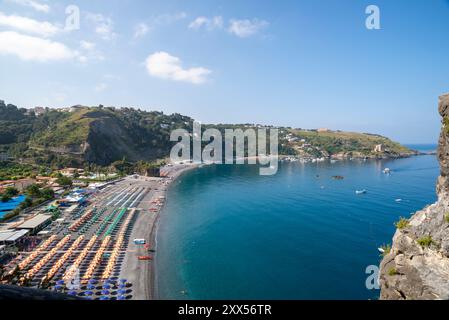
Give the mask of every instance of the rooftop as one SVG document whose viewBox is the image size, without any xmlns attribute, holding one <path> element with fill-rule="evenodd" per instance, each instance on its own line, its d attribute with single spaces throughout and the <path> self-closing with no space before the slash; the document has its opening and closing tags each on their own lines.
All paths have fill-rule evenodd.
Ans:
<svg viewBox="0 0 449 320">
<path fill-rule="evenodd" d="M 40 226 L 50 220 L 51 220 L 52 217 L 48 215 L 40 214 L 39 214 L 34 217 L 17 226 L 16 229 L 34 229 Z"/>
</svg>

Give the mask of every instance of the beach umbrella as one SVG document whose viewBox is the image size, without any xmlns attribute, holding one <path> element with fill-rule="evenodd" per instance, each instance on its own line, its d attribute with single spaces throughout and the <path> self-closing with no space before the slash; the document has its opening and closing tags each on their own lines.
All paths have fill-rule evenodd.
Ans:
<svg viewBox="0 0 449 320">
<path fill-rule="evenodd" d="M 96 287 L 94 285 L 90 284 L 88 284 L 87 287 L 88 290 L 94 290 Z"/>
<path fill-rule="evenodd" d="M 110 291 L 108 290 L 102 290 L 101 293 L 103 295 L 109 295 L 110 293 Z"/>
<path fill-rule="evenodd" d="M 111 285 L 109 284 L 104 284 L 103 287 L 103 289 L 110 289 L 111 287 Z"/>
<path fill-rule="evenodd" d="M 59 280 L 55 283 L 58 285 L 64 285 L 65 283 L 65 281 L 63 280 Z"/>
<path fill-rule="evenodd" d="M 86 296 L 90 296 L 94 294 L 94 292 L 92 291 L 86 291 L 85 294 Z"/>
<path fill-rule="evenodd" d="M 97 284 L 98 282 L 98 281 L 94 279 L 91 279 L 87 282 L 90 284 Z"/>
<path fill-rule="evenodd" d="M 126 279 L 120 279 L 119 282 L 123 283 L 127 283 L 129 281 Z"/>
<path fill-rule="evenodd" d="M 119 289 L 123 289 L 127 287 L 127 285 L 125 284 L 119 284 L 118 287 Z"/>
<path fill-rule="evenodd" d="M 78 293 L 75 291 L 69 291 L 67 294 L 72 296 L 76 296 Z"/>
<path fill-rule="evenodd" d="M 121 295 L 117 297 L 117 300 L 126 300 L 127 299 L 126 296 L 122 295 Z"/>
<path fill-rule="evenodd" d="M 127 291 L 122 289 L 121 289 L 116 292 L 120 295 L 123 295 L 127 293 Z"/>
<path fill-rule="evenodd" d="M 105 301 L 106 300 L 110 300 L 110 298 L 106 296 L 102 296 L 101 298 L 100 296 L 100 300 Z"/>
<path fill-rule="evenodd" d="M 55 290 L 60 291 L 58 290 L 63 290 L 64 287 L 61 285 L 57 285 L 53 288 L 55 288 Z"/>
</svg>

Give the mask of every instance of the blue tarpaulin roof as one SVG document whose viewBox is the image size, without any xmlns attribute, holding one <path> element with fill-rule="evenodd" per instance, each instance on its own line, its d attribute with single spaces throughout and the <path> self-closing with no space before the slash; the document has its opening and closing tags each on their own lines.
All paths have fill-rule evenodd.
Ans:
<svg viewBox="0 0 449 320">
<path fill-rule="evenodd" d="M 22 195 L 22 196 L 17 197 L 5 203 L 4 203 L 0 201 L 0 218 L 7 213 L 13 210 L 17 207 L 24 201 L 26 197 Z"/>
</svg>

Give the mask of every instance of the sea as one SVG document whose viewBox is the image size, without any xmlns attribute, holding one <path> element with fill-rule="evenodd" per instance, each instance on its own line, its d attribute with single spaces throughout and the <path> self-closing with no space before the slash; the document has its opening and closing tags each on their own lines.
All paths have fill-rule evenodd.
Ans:
<svg viewBox="0 0 449 320">
<path fill-rule="evenodd" d="M 157 236 L 156 269 L 157 296 L 161 299 L 328 299 L 332 300 L 349 299 L 363 300 L 378 299 L 379 292 L 368 278 L 375 273 L 381 259 L 378 247 L 391 243 L 395 230 L 394 223 L 402 217 L 409 218 L 415 212 L 436 201 L 435 186 L 439 171 L 436 155 L 423 155 L 403 159 L 309 163 L 281 163 L 277 175 L 260 177 L 257 165 L 221 165 L 207 166 L 187 172 L 171 185 L 161 218 Z M 413 145 L 412 148 L 427 152 L 436 149 L 435 145 Z M 391 174 L 382 173 L 385 168 L 391 168 Z M 366 190 L 366 194 L 356 194 L 356 190 Z M 335 176 L 344 176 L 343 180 L 334 179 Z"/>
</svg>

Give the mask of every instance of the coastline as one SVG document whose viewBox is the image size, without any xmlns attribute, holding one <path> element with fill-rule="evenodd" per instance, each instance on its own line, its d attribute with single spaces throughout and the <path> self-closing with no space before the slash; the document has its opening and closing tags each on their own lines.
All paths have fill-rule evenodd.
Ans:
<svg viewBox="0 0 449 320">
<path fill-rule="evenodd" d="M 174 182 L 176 182 L 181 176 L 190 171 L 205 165 L 211 165 L 209 164 L 185 164 L 183 165 L 176 165 L 170 168 L 170 171 L 167 175 L 165 181 L 168 181 L 161 193 L 161 195 L 165 197 L 166 200 L 161 208 L 156 213 L 154 221 L 151 226 L 151 230 L 149 232 L 149 240 L 155 251 L 153 258 L 145 275 L 144 276 L 143 280 L 147 285 L 147 293 L 144 298 L 144 300 L 158 300 L 159 298 L 158 285 L 157 287 L 158 272 L 157 268 L 158 250 L 157 238 L 160 224 L 160 220 L 162 212 L 165 208 L 166 201 L 168 201 L 168 193 Z M 382 159 L 370 158 L 364 160 L 381 160 L 394 159 L 409 158 L 414 156 L 427 155 L 433 155 L 433 153 L 424 153 L 420 152 L 415 154 L 400 157 L 380 158 Z M 354 160 L 362 160 L 362 158 L 354 158 Z M 284 160 L 280 156 L 280 162 Z M 328 161 L 332 161 L 334 159 L 329 158 Z M 348 159 L 344 159 L 339 161 L 350 160 Z M 250 158 L 245 157 L 245 161 Z M 301 162 L 301 159 L 297 160 Z"/>
<path fill-rule="evenodd" d="M 154 222 L 152 225 L 149 236 L 151 245 L 152 243 L 155 251 L 154 257 L 150 264 L 149 269 L 148 267 L 149 276 L 145 277 L 144 282 L 145 280 L 148 286 L 147 291 L 148 295 L 145 300 L 158 300 L 159 298 L 157 284 L 157 279 L 158 275 L 157 266 L 158 251 L 157 238 L 160 222 L 160 218 L 163 210 L 164 210 L 168 192 L 173 183 L 183 175 L 188 172 L 192 170 L 196 169 L 201 165 L 195 164 L 191 164 L 187 165 L 182 165 L 182 167 L 176 167 L 171 170 L 168 174 L 166 179 L 169 179 L 169 183 L 165 187 L 162 193 L 162 195 L 166 197 L 164 204 L 156 214 Z"/>
</svg>

